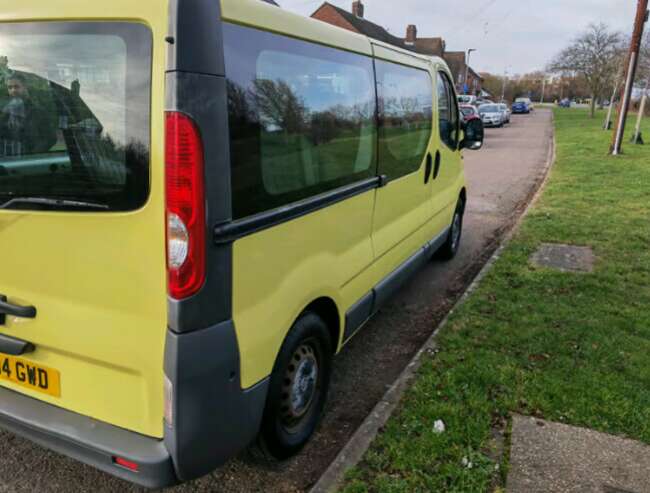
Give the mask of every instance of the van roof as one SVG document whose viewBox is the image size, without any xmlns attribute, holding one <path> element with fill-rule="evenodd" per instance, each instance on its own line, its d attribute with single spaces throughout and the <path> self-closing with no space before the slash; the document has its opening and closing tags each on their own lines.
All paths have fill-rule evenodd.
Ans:
<svg viewBox="0 0 650 493">
<path fill-rule="evenodd" d="M 426 63 L 439 64 L 447 68 L 446 62 L 438 57 L 424 55 L 389 44 L 318 20 L 296 14 L 258 0 L 221 0 L 223 19 L 232 22 L 283 34 L 349 51 L 372 56 L 372 45 L 383 48 L 381 58 L 394 59 L 401 63 L 410 63 L 406 60 L 418 60 L 415 65 Z"/>
</svg>

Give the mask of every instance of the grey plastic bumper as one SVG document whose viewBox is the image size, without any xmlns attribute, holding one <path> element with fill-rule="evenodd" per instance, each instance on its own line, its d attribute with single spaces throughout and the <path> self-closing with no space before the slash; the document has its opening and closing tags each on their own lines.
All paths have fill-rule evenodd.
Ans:
<svg viewBox="0 0 650 493">
<path fill-rule="evenodd" d="M 165 426 L 165 444 L 172 457 L 177 477 L 182 481 L 192 480 L 209 473 L 242 450 L 254 440 L 260 427 L 269 383 L 268 378 L 249 389 L 242 390 L 240 384 L 240 362 L 238 345 L 233 322 L 227 321 L 206 329 L 184 334 L 168 331 L 165 350 L 165 373 L 173 386 L 172 413 L 174 417 L 172 427 Z"/>
<path fill-rule="evenodd" d="M 0 427 L 25 437 L 43 446 L 95 467 L 113 475 L 149 488 L 154 488 L 177 484 L 177 480 L 171 458 L 162 440 L 151 438 L 86 417 L 28 397 L 5 388 L 0 388 Z M 134 472 L 115 464 L 113 460 L 114 455 L 139 464 L 139 472 Z"/>
</svg>

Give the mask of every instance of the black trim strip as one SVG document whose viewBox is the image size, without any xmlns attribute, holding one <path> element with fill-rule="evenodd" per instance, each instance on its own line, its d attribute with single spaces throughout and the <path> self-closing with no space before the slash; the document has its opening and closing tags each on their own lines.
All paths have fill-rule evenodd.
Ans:
<svg viewBox="0 0 650 493">
<path fill-rule="evenodd" d="M 354 304 L 346 313 L 346 320 L 343 344 L 347 343 L 356 333 L 390 298 L 408 279 L 434 255 L 447 239 L 451 227 L 447 227 L 437 235 L 422 246 L 411 256 L 385 277 L 369 292 Z"/>
<path fill-rule="evenodd" d="M 374 303 L 374 290 L 371 290 L 351 307 L 346 314 L 346 321 L 344 331 L 343 343 L 347 342 L 356 332 L 371 316 Z"/>
<path fill-rule="evenodd" d="M 269 211 L 221 225 L 216 226 L 214 230 L 214 244 L 226 244 L 251 234 L 283 223 L 322 209 L 365 192 L 379 187 L 381 183 L 381 178 L 376 176 L 343 187 Z"/>
</svg>

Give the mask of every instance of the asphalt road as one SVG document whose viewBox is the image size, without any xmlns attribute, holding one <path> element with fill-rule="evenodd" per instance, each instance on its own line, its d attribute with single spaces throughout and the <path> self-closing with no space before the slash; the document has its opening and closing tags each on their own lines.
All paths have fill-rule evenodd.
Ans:
<svg viewBox="0 0 650 493">
<path fill-rule="evenodd" d="M 325 417 L 315 437 L 299 456 L 282 464 L 261 462 L 244 453 L 209 476 L 168 490 L 172 492 L 291 492 L 308 490 L 316 481 L 453 304 L 497 246 L 501 237 L 517 219 L 541 182 L 549 153 L 552 131 L 550 111 L 540 109 L 529 115 L 514 115 L 511 124 L 502 129 L 487 129 L 485 147 L 479 152 L 464 152 L 469 191 L 469 198 L 461 251 L 449 264 L 434 260 L 413 278 L 375 318 L 368 323 L 336 360 L 330 397 Z M 0 492 L 114 492 L 137 491 L 141 489 L 38 446 L 7 432 L 0 431 Z"/>
</svg>

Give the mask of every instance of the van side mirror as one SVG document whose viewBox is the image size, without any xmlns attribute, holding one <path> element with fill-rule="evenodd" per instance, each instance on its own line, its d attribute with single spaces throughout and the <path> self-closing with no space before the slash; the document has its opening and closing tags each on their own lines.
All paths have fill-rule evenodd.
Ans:
<svg viewBox="0 0 650 493">
<path fill-rule="evenodd" d="M 482 121 L 479 119 L 474 119 L 463 124 L 464 137 L 460 144 L 460 149 L 479 150 L 483 146 L 484 136 L 484 127 Z"/>
</svg>

